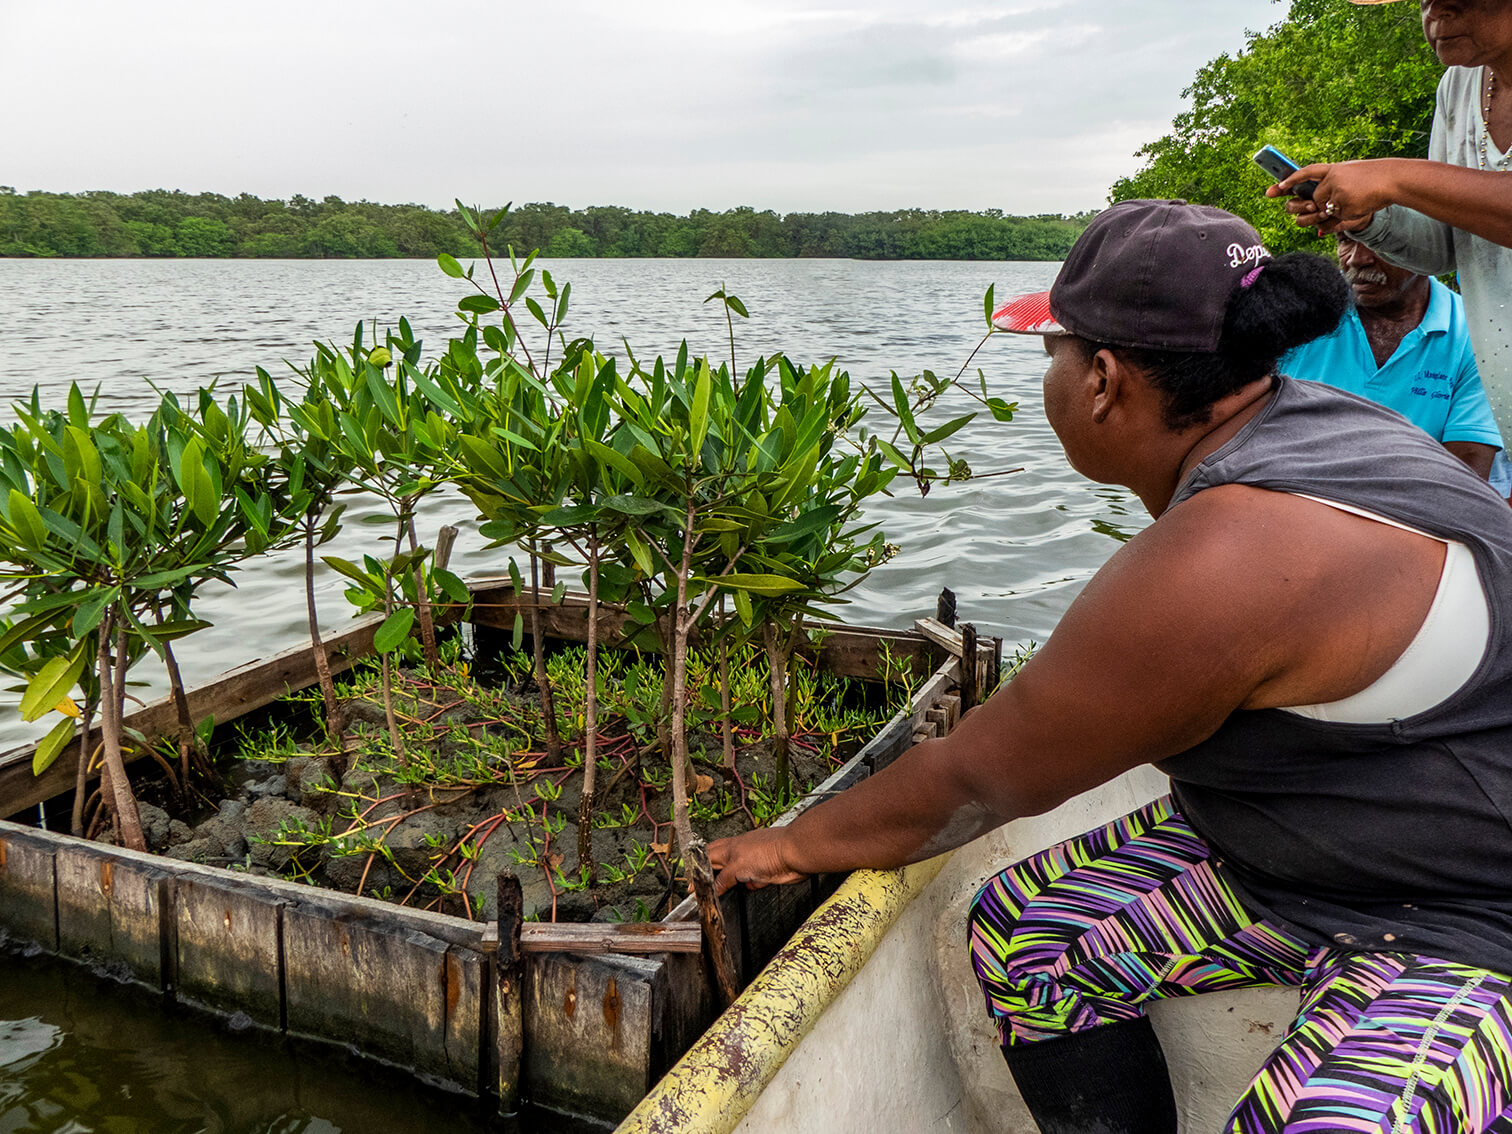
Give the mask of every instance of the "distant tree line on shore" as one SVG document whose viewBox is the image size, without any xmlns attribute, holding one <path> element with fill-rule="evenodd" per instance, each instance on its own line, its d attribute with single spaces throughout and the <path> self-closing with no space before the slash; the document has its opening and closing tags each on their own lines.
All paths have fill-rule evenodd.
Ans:
<svg viewBox="0 0 1512 1134">
<path fill-rule="evenodd" d="M 1110 200 L 1171 196 L 1225 208 L 1253 222 L 1274 253 L 1295 249 L 1324 250 L 1310 230 L 1297 227 L 1278 202 L 1262 195 L 1272 180 L 1250 160 L 1260 145 L 1273 144 L 1300 164 L 1368 158 L 1426 156 L 1438 82 L 1444 69 L 1423 38 L 1419 10 L 1408 5 L 1355 6 L 1334 0 L 1293 0 L 1285 18 L 1264 32 L 1251 35 L 1242 52 L 1221 55 L 1201 68 L 1185 92 L 1192 106 L 1175 117 L 1170 132 L 1137 151 L 1145 167 L 1112 185 Z"/>
<path fill-rule="evenodd" d="M 99 191 L 72 194 L 26 192 L 0 185 L 0 257 L 392 258 L 478 255 L 480 247 L 456 212 L 327 197 L 317 201 L 297 194 L 287 201 L 158 190 L 127 194 Z M 920 210 L 863 213 L 778 213 L 742 207 L 720 212 L 698 209 L 684 216 L 602 205 L 578 210 L 550 203 L 531 203 L 512 209 L 495 232 L 494 245 L 562 257 L 846 257 L 862 259 L 1060 260 L 1093 214 L 1015 217 L 994 209 L 980 212 Z"/>
</svg>

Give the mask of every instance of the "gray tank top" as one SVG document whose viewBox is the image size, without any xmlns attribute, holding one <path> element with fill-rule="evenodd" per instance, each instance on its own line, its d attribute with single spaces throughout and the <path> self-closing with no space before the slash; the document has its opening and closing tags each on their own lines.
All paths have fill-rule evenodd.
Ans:
<svg viewBox="0 0 1512 1134">
<path fill-rule="evenodd" d="M 1320 944 L 1364 950 L 1423 954 L 1512 974 L 1512 636 L 1512 508 L 1461 462 L 1395 413 L 1329 386 L 1282 378 L 1270 403 L 1232 439 L 1193 469 L 1178 487 L 1171 507 L 1207 488 L 1230 483 L 1321 497 L 1365 509 L 1471 548 L 1485 590 L 1490 616 L 1489 646 L 1476 672 L 1456 693 L 1432 709 L 1386 724 L 1345 724 L 1317 721 L 1279 710 L 1237 711 L 1206 741 L 1161 763 L 1184 815 L 1213 848 L 1219 870 L 1252 910 Z"/>
</svg>

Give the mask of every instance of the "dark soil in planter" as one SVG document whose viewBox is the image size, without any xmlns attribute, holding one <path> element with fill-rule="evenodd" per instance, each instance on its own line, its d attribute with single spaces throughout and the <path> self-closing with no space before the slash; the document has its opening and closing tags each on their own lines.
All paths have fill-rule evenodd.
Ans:
<svg viewBox="0 0 1512 1134">
<path fill-rule="evenodd" d="M 579 863 L 578 815 L 582 789 L 582 650 L 569 648 L 552 657 L 551 672 L 566 753 L 553 763 L 544 752 L 539 697 L 524 654 L 506 659 L 499 683 L 480 684 L 455 660 L 432 677 L 407 669 L 394 678 L 394 703 L 405 751 L 402 760 L 393 752 L 376 668 L 361 669 L 341 690 L 349 722 L 347 769 L 321 729 L 277 723 L 241 734 L 221 798 L 195 815 L 177 819 L 153 804 L 143 804 L 143 824 L 152 847 L 171 857 L 309 881 L 313 884 L 479 919 L 493 918 L 497 875 L 508 870 L 521 878 L 528 916 L 563 921 L 651 920 L 661 916 L 686 893 L 671 827 L 671 770 L 656 739 L 662 664 L 653 656 L 602 654 L 599 766 L 591 845 L 597 883 L 589 886 Z M 734 769 L 724 767 L 714 666 L 706 657 L 692 666 L 692 714 L 703 719 L 690 738 L 693 827 L 710 840 L 769 823 L 851 756 L 892 712 L 874 686 L 812 674 L 798 665 L 789 699 L 796 719 L 789 790 L 780 792 L 765 706 L 766 665 L 751 654 L 731 666 L 738 730 Z M 320 711 L 317 693 L 291 697 L 314 711 L 286 715 L 307 720 Z"/>
</svg>

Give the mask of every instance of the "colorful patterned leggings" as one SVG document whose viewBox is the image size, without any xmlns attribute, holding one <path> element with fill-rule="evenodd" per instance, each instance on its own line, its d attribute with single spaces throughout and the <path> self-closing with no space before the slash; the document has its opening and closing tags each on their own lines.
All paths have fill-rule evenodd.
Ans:
<svg viewBox="0 0 1512 1134">
<path fill-rule="evenodd" d="M 1258 984 L 1301 987 L 1299 1015 L 1233 1110 L 1226 1130 L 1248 1134 L 1284 1131 L 1454 1132 L 1512 1134 L 1512 980 L 1484 969 L 1408 954 L 1354 953 L 1312 945 L 1248 914 L 1209 862 L 1209 849 L 1166 797 L 1104 827 L 1035 855 L 995 876 L 979 892 L 969 921 L 974 967 L 1005 1046 L 1029 1043 L 1140 1016 L 1145 1002 Z"/>
</svg>

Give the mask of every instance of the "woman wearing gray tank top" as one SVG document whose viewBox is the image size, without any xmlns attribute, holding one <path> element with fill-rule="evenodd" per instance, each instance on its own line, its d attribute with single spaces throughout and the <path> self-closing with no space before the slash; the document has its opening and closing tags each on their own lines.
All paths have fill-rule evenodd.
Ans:
<svg viewBox="0 0 1512 1134">
<path fill-rule="evenodd" d="M 993 874 L 979 892 L 969 919 L 971 958 L 1012 1076 L 1042 1131 L 1176 1131 L 1176 1110 L 1160 1047 L 1142 1007 L 1152 1000 L 1260 983 L 1301 987 L 1303 1011 L 1234 1108 L 1227 1130 L 1504 1130 L 1512 1123 L 1512 832 L 1512 511 L 1479 477 L 1399 416 L 1340 390 L 1274 373 L 1281 353 L 1332 328 L 1347 304 L 1346 286 L 1329 260 L 1303 253 L 1271 259 L 1251 226 L 1223 211 L 1177 202 L 1133 201 L 1105 210 L 1077 241 L 1050 293 L 1010 302 L 995 318 L 1001 329 L 1045 336 L 1045 412 L 1074 467 L 1092 480 L 1130 487 L 1156 519 L 1095 574 L 1040 652 L 948 737 L 922 742 L 867 780 L 783 826 L 711 844 L 721 887 L 761 886 L 860 867 L 895 867 L 946 852 L 1016 818 L 1042 813 L 1135 767 L 1157 763 L 1173 791 L 1121 820 Z M 1430 694 L 1398 679 L 1425 659 L 1454 678 Z"/>
</svg>

